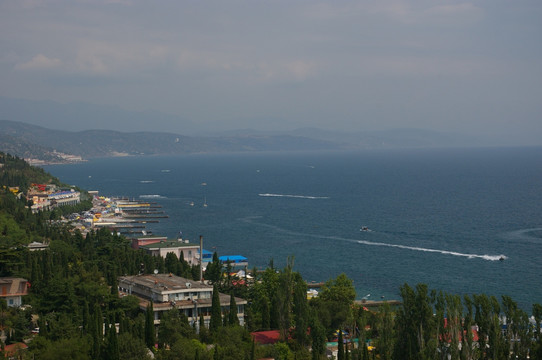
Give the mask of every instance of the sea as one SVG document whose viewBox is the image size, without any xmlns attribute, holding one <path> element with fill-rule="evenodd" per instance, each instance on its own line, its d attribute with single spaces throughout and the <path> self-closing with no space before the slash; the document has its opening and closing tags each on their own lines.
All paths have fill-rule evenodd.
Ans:
<svg viewBox="0 0 542 360">
<path fill-rule="evenodd" d="M 288 258 L 293 258 L 294 268 L 308 281 L 323 282 L 344 273 L 353 280 L 358 299 L 379 300 L 400 300 L 400 286 L 407 283 L 412 287 L 421 282 L 433 289 L 460 295 L 471 294 L 508 295 L 530 314 L 533 302 L 542 304 L 542 147 L 524 148 L 387 149 L 343 152 L 289 152 L 210 154 L 100 158 L 77 164 L 44 166 L 45 170 L 67 183 L 89 190 L 98 190 L 100 195 L 151 201 L 162 207 L 169 217 L 146 227 L 154 234 L 177 238 L 181 232 L 183 238 L 197 243 L 202 235 L 205 249 L 223 255 L 241 255 L 248 258 L 250 268 L 264 269 L 272 262 L 276 268 L 285 267 Z"/>
</svg>

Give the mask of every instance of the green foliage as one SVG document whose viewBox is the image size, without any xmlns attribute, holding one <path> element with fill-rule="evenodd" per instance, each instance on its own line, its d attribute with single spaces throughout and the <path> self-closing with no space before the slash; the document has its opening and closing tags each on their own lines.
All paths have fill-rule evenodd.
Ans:
<svg viewBox="0 0 542 360">
<path fill-rule="evenodd" d="M 356 293 L 352 281 L 344 273 L 339 275 L 336 279 L 332 279 L 327 281 L 322 288 L 319 297 L 310 302 L 317 313 L 321 322 L 328 331 L 329 336 L 336 329 L 345 327 L 353 322 L 352 306 Z"/>
<path fill-rule="evenodd" d="M 273 357 L 277 360 L 292 360 L 294 359 L 293 354 L 287 344 L 282 342 L 278 342 L 280 343 L 276 343 L 273 347 L 273 353 L 272 351 Z"/>
<path fill-rule="evenodd" d="M 186 316 L 177 309 L 173 308 L 163 313 L 160 324 L 158 328 L 158 343 L 160 348 L 168 348 L 182 338 L 195 338 L 195 333 L 193 327 L 191 327 Z"/>
<path fill-rule="evenodd" d="M 148 348 L 154 348 L 156 340 L 156 337 L 154 321 L 154 316 L 153 303 L 151 300 L 147 306 L 145 316 L 145 342 Z"/>
<path fill-rule="evenodd" d="M 222 265 L 219 260 L 219 258 L 217 252 L 214 252 L 212 262 L 207 265 L 204 276 L 206 280 L 210 281 L 212 284 L 216 283 L 220 281 L 222 277 Z"/>
<path fill-rule="evenodd" d="M 148 350 L 143 340 L 128 333 L 121 333 L 118 337 L 118 342 L 119 354 L 120 360 L 150 360 L 152 359 L 148 352 Z"/>
<path fill-rule="evenodd" d="M 30 344 L 29 352 L 36 358 L 34 359 L 47 360 L 68 359 L 79 360 L 93 359 L 89 354 L 90 348 L 88 338 L 75 335 L 69 338 L 61 339 L 55 341 L 51 341 L 41 337 L 34 339 Z"/>
<path fill-rule="evenodd" d="M 350 352 L 346 348 L 340 357 L 346 359 L 370 359 L 365 341 L 370 338 L 376 347 L 371 356 L 381 359 L 439 359 L 462 360 L 521 358 L 542 358 L 542 337 L 538 331 L 542 317 L 542 305 L 533 305 L 533 314 L 536 326 L 531 326 L 528 315 L 508 296 L 503 296 L 500 303 L 495 297 L 486 295 L 458 296 L 430 290 L 423 283 L 411 288 L 407 283 L 400 288 L 403 304 L 395 310 L 384 304 L 378 312 L 366 311 L 353 305 L 355 290 L 351 281 L 344 273 L 326 282 L 318 297 L 308 302 L 306 298 L 307 286 L 300 274 L 293 270 L 293 257 L 289 258 L 285 269 L 279 270 L 270 263 L 252 286 L 234 286 L 232 276 L 222 277 L 222 267 L 215 252 L 206 272 L 206 279 L 213 281 L 213 292 L 210 331 L 201 326 L 197 335 L 184 314 L 174 309 L 163 314 L 158 330 L 159 349 L 155 354 L 157 359 L 248 359 L 270 356 L 280 359 L 322 359 L 325 355 L 326 336 L 339 329 L 346 329 L 358 336 L 360 348 Z M 19 199 L 5 188 L 0 187 L 0 276 L 23 277 L 31 281 L 30 294 L 24 300 L 33 307 L 29 310 L 8 308 L 5 300 L 0 299 L 0 326 L 7 332 L 6 342 L 28 340 L 32 328 L 38 326 L 40 330 L 30 343 L 29 355 L 37 359 L 61 358 L 80 359 L 149 359 L 148 348 L 154 348 L 156 338 L 152 302 L 145 313 L 140 310 L 139 300 L 133 296 L 118 297 L 117 278 L 120 274 L 138 274 L 142 267 L 147 272 L 156 269 L 194 278 L 199 277 L 199 269 L 172 255 L 164 259 L 131 249 L 127 240 L 104 229 L 83 235 L 63 225 L 50 222 L 49 218 L 61 213 L 31 213 L 24 199 Z M 35 172 L 34 179 L 22 183 L 45 182 L 41 170 L 35 171 L 12 157 L 0 155 L 0 163 L 10 164 L 0 171 L 0 184 L 15 184 L 24 174 Z M 284 341 L 269 347 L 253 344 L 248 330 L 279 329 Z M 236 296 L 247 299 L 250 305 L 245 307 L 247 328 L 237 326 Z M 222 318 L 218 294 L 221 290 L 231 294 L 229 315 Z M 24 245 L 36 240 L 49 243 L 48 251 L 30 252 Z M 501 332 L 500 320 L 505 315 L 509 329 L 504 336 Z M 474 344 L 472 326 L 478 326 L 479 344 Z M 36 325 L 31 315 L 39 315 Z M 115 330 L 114 323 L 119 323 L 119 334 Z"/>
<path fill-rule="evenodd" d="M 219 294 L 217 284 L 216 286 L 216 282 L 213 286 L 212 302 L 211 313 L 210 323 L 209 328 L 212 333 L 214 333 L 222 326 L 222 322 L 220 302 Z"/>
<path fill-rule="evenodd" d="M 231 326 L 238 326 L 239 324 L 239 320 L 237 315 L 238 315 L 236 302 L 235 298 L 233 294 L 231 294 L 230 297 L 230 302 L 228 316 L 228 325 Z"/>
<path fill-rule="evenodd" d="M 47 173 L 41 168 L 32 166 L 22 159 L 11 155 L 0 152 L 0 164 L 4 164 L 0 169 L 0 186 L 18 186 L 23 193 L 29 188 L 31 183 L 51 183 L 60 186 L 66 184 L 61 184 L 59 180 Z"/>
<path fill-rule="evenodd" d="M 342 330 L 339 330 L 338 337 L 338 345 L 337 356 L 337 360 L 345 360 L 345 354 L 344 343 L 343 334 Z"/>
</svg>

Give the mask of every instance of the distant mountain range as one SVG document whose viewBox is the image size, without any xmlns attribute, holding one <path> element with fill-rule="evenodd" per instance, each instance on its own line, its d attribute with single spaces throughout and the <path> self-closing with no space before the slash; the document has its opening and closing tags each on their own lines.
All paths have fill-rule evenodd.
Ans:
<svg viewBox="0 0 542 360">
<path fill-rule="evenodd" d="M 99 157 L 130 155 L 183 154 L 210 152 L 284 151 L 342 150 L 351 149 L 411 147 L 447 147 L 481 145 L 480 141 L 452 134 L 416 129 L 399 129 L 387 131 L 353 132 L 330 131 L 316 128 L 302 128 L 291 131 L 263 131 L 246 129 L 223 132 L 211 132 L 181 117 L 156 111 L 128 111 L 116 106 L 84 103 L 70 103 L 64 104 L 52 101 L 36 101 L 0 97 L 0 150 L 27 159 L 35 159 L 44 162 L 62 162 Z M 42 126 L 47 123 L 48 128 Z"/>
<path fill-rule="evenodd" d="M 463 138 L 431 131 L 411 129 L 400 129 L 391 131 L 350 133 L 334 132 L 313 128 L 298 129 L 290 132 L 264 132 L 252 130 L 239 130 L 207 136 L 190 136 L 161 132 L 124 132 L 104 130 L 67 131 L 49 129 L 28 123 L 0 120 L 0 150 L 27 159 L 36 159 L 45 162 L 66 162 L 75 160 L 67 155 L 88 159 L 98 157 L 137 155 L 165 155 L 218 152 L 277 151 L 297 151 L 340 150 L 378 148 L 458 146 L 467 145 Z"/>
</svg>

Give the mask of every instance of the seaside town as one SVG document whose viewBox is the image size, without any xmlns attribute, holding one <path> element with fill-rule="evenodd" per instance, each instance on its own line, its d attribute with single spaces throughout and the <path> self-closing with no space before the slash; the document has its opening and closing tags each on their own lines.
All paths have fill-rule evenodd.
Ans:
<svg viewBox="0 0 542 360">
<path fill-rule="evenodd" d="M 367 297 L 357 300 L 352 281 L 343 274 L 322 283 L 308 283 L 295 271 L 292 257 L 284 269 L 276 269 L 271 262 L 266 269 L 253 268 L 246 257 L 240 254 L 222 255 L 205 250 L 203 237 L 190 241 L 181 235 L 174 239 L 152 233 L 146 226 L 168 217 L 157 202 L 104 196 L 97 191 L 86 191 L 63 185 L 59 181 L 37 182 L 45 174 L 20 159 L 3 154 L 0 158 L 1 199 L 0 308 L 2 351 L 5 358 L 186 359 L 395 359 L 406 353 L 419 355 L 405 358 L 436 359 L 507 359 L 516 354 L 521 358 L 540 359 L 542 306 L 534 303 L 532 316 L 527 316 L 511 298 L 503 296 L 502 308 L 495 298 L 481 294 L 463 298 L 456 295 L 430 290 L 423 284 L 401 286 L 401 300 L 369 301 Z"/>
</svg>

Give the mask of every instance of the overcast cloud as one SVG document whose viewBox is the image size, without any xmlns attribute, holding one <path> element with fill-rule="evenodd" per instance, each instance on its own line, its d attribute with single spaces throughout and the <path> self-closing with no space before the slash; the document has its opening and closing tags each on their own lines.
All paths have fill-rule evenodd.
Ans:
<svg viewBox="0 0 542 360">
<path fill-rule="evenodd" d="M 155 110 L 179 116 L 208 129 L 219 130 L 242 128 L 286 130 L 309 126 L 341 130 L 377 130 L 410 127 L 507 137 L 524 144 L 542 144 L 542 2 L 498 0 L 460 1 L 412 0 L 326 1 L 146 1 L 2 0 L 0 6 L 0 96 L 20 99 L 51 100 L 63 103 L 78 102 L 118 106 L 124 109 L 139 111 Z M 170 131 L 179 131 L 172 123 Z"/>
</svg>

